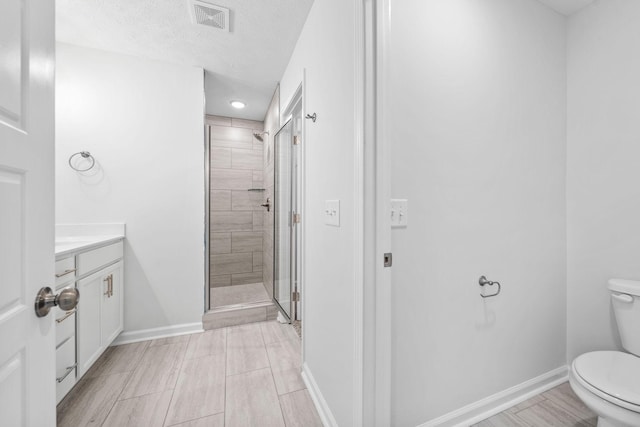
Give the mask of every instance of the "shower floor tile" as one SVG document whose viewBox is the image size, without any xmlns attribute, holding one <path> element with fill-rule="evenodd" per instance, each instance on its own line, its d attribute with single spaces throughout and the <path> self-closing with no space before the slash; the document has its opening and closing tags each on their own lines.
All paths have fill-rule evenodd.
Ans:
<svg viewBox="0 0 640 427">
<path fill-rule="evenodd" d="M 211 304 L 211 308 L 221 307 L 245 304 L 250 304 L 262 302 L 269 302 L 270 299 L 262 283 L 255 283 L 253 284 L 239 285 L 211 288 L 210 292 Z"/>
</svg>

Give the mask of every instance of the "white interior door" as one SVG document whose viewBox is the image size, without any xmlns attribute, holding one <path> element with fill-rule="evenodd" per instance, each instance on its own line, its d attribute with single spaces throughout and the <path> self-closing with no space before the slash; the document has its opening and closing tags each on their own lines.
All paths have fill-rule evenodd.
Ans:
<svg viewBox="0 0 640 427">
<path fill-rule="evenodd" d="M 11 426 L 47 427 L 55 425 L 55 334 L 53 316 L 38 318 L 35 313 L 34 302 L 38 289 L 52 283 L 54 272 L 54 177 L 53 169 L 54 131 L 54 1 L 2 0 L 0 4 L 0 414 L 2 425 Z"/>
</svg>

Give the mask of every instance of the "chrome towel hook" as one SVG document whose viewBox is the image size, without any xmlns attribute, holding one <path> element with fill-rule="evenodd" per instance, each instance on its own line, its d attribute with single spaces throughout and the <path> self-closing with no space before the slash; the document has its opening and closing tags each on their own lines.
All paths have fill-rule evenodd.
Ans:
<svg viewBox="0 0 640 427">
<path fill-rule="evenodd" d="M 80 172 L 84 172 L 88 171 L 94 167 L 95 163 L 95 158 L 87 151 L 83 151 L 72 154 L 71 157 L 70 155 L 68 162 L 70 167 L 74 170 Z M 73 160 L 76 156 L 80 156 L 84 159 L 88 159 L 89 162 L 90 160 L 90 165 L 86 168 L 83 169 L 75 167 L 72 162 Z"/>
<path fill-rule="evenodd" d="M 480 296 L 483 298 L 488 298 L 496 296 L 500 294 L 501 290 L 501 286 L 499 282 L 497 282 L 489 281 L 484 275 L 479 278 L 479 284 L 482 288 L 483 287 L 487 285 L 490 286 L 497 285 L 498 289 L 496 290 L 498 291 L 493 294 L 485 295 L 481 293 Z"/>
<path fill-rule="evenodd" d="M 312 114 L 306 114 L 305 118 L 307 119 L 311 119 L 315 124 L 317 117 L 317 116 L 315 112 L 311 115 Z"/>
</svg>

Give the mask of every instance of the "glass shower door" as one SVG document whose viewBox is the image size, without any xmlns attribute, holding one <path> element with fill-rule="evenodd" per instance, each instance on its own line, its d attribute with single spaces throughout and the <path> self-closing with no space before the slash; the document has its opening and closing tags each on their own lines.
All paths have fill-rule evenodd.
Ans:
<svg viewBox="0 0 640 427">
<path fill-rule="evenodd" d="M 290 320 L 292 315 L 292 288 L 294 277 L 294 252 L 295 240 L 292 225 L 293 215 L 292 206 L 294 206 L 294 192 L 292 187 L 293 177 L 292 161 L 293 157 L 293 131 L 292 122 L 290 119 L 280 130 L 276 135 L 274 141 L 274 265 L 274 301 L 278 304 L 281 311 Z"/>
</svg>

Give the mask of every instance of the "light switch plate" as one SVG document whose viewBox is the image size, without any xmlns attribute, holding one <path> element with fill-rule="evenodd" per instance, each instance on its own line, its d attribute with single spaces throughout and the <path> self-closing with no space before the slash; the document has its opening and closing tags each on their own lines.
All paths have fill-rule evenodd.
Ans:
<svg viewBox="0 0 640 427">
<path fill-rule="evenodd" d="M 339 227 L 340 225 L 340 200 L 326 200 L 325 205 L 325 224 L 332 226 Z"/>
<path fill-rule="evenodd" d="M 391 199 L 391 225 L 393 228 L 406 227 L 408 226 L 408 199 Z"/>
</svg>

